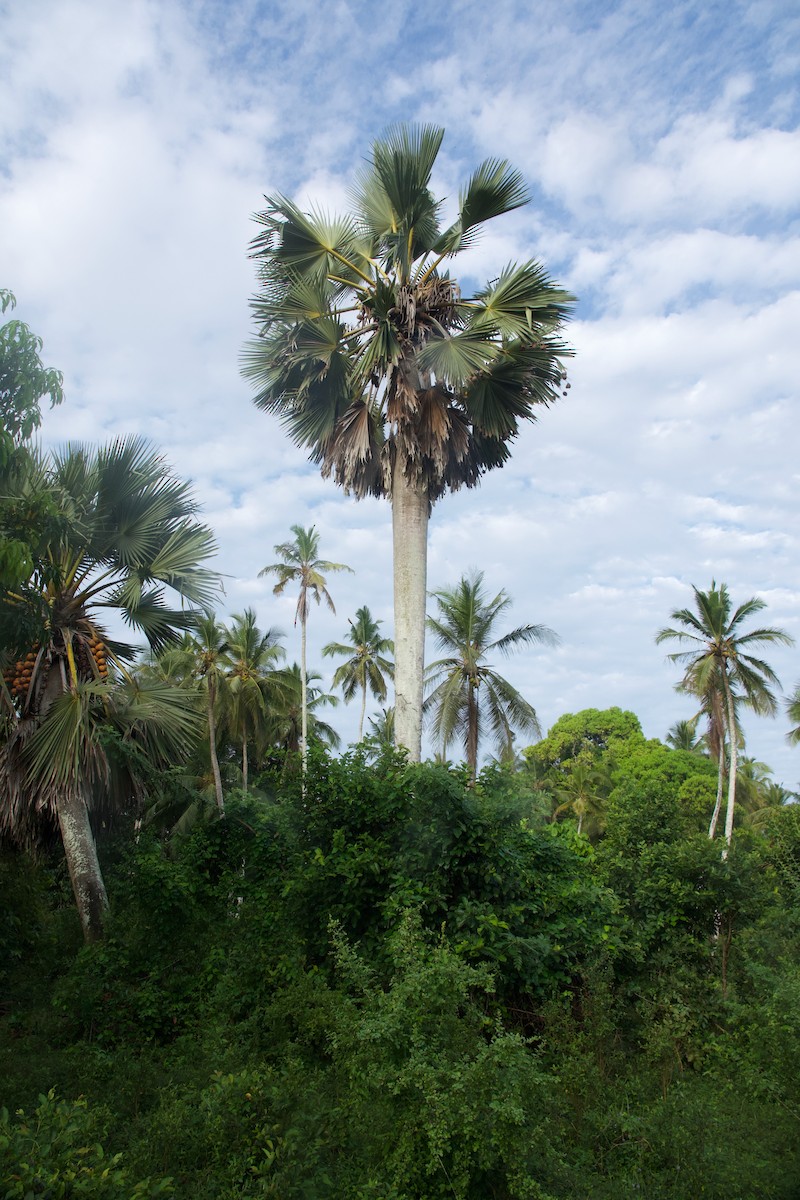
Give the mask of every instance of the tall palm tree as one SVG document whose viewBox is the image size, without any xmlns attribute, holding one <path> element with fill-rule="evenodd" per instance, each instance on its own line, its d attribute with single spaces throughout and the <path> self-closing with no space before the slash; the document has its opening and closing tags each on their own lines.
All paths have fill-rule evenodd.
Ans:
<svg viewBox="0 0 800 1200">
<path fill-rule="evenodd" d="M 385 656 L 394 652 L 393 641 L 381 637 L 379 627 L 381 622 L 373 618 L 368 607 L 364 606 L 357 610 L 355 622 L 350 621 L 349 643 L 328 643 L 322 650 L 323 656 L 343 656 L 348 660 L 339 666 L 333 676 L 333 686 L 342 688 L 347 703 L 360 691 L 362 700 L 358 736 L 358 742 L 362 740 L 368 690 L 378 701 L 385 701 L 387 694 L 386 678 L 394 678 L 394 663 Z"/>
<path fill-rule="evenodd" d="M 730 844 L 733 829 L 739 737 L 736 712 L 737 699 L 760 715 L 774 715 L 778 707 L 771 686 L 779 686 L 778 678 L 766 662 L 751 655 L 749 649 L 773 644 L 792 645 L 794 640 L 783 630 L 772 628 L 758 628 L 745 633 L 742 627 L 747 620 L 767 606 L 763 600 L 754 596 L 733 610 L 727 586 L 713 581 L 707 593 L 693 587 L 696 611 L 678 608 L 670 616 L 679 626 L 663 628 L 656 637 L 657 644 L 673 639 L 690 648 L 668 655 L 669 660 L 686 666 L 680 688 L 705 698 L 716 692 L 720 696 L 730 750 L 725 836 L 727 845 Z"/>
<path fill-rule="evenodd" d="M 275 595 L 281 595 L 289 583 L 297 583 L 299 587 L 298 600 L 295 616 L 295 627 L 299 619 L 301 627 L 301 662 L 300 666 L 302 731 L 301 736 L 301 754 L 304 773 L 307 761 L 308 704 L 307 695 L 307 626 L 310 596 L 319 605 L 323 597 L 331 611 L 335 613 L 335 607 L 326 585 L 325 572 L 352 571 L 349 566 L 318 558 L 320 536 L 314 526 L 306 529 L 299 525 L 292 525 L 291 530 L 294 535 L 294 541 L 278 544 L 273 548 L 282 561 L 264 567 L 259 573 L 259 578 L 272 573 L 278 575 L 278 582 L 272 590 Z"/>
<path fill-rule="evenodd" d="M 105 718 L 123 728 L 128 741 L 153 746 L 159 737 L 166 746 L 185 745 L 196 723 L 183 695 L 159 681 L 116 687 L 115 680 L 126 681 L 136 648 L 109 635 L 105 621 L 114 614 L 145 637 L 152 651 L 160 651 L 194 623 L 198 606 L 207 606 L 217 589 L 217 578 L 201 564 L 216 550 L 210 529 L 196 521 L 197 506 L 186 483 L 173 476 L 162 459 L 143 439 L 130 437 L 93 451 L 76 445 L 35 463 L 38 474 L 57 500 L 62 516 L 57 532 L 41 550 L 30 579 L 18 590 L 3 593 L 3 605 L 32 615 L 39 631 L 35 645 L 16 647 L 17 662 L 7 670 L 4 688 L 5 740 L 0 751 L 0 828 L 23 839 L 37 818 L 57 820 L 85 938 L 99 938 L 107 899 L 89 818 L 89 807 L 108 787 L 112 768 L 102 735 Z M 170 603 L 169 591 L 181 602 Z"/>
<path fill-rule="evenodd" d="M 225 631 L 226 646 L 224 659 L 228 708 L 227 722 L 242 746 L 242 776 L 243 790 L 247 793 L 249 770 L 248 741 L 253 740 L 262 747 L 266 739 L 268 705 L 279 675 L 275 667 L 285 656 L 285 650 L 279 643 L 282 633 L 273 627 L 262 633 L 258 627 L 254 610 L 248 608 L 241 614 L 234 614 L 233 622 Z"/>
<path fill-rule="evenodd" d="M 565 379 L 563 358 L 571 352 L 558 336 L 575 298 L 554 285 L 538 262 L 507 265 L 490 284 L 465 297 L 449 269 L 452 258 L 475 245 L 485 222 L 524 205 L 529 198 L 521 175 L 501 159 L 484 160 L 461 191 L 457 216 L 446 228 L 441 223 L 441 203 L 429 190 L 444 131 L 431 126 L 397 126 L 373 144 L 371 158 L 356 180 L 354 212 L 341 218 L 305 213 L 283 195 L 268 197 L 266 209 L 255 217 L 263 227 L 251 244 L 262 288 L 253 305 L 259 336 L 244 349 L 242 372 L 254 382 L 258 407 L 279 415 L 292 438 L 348 493 L 389 497 L 392 506 L 396 667 L 396 737 L 414 761 L 420 758 L 424 660 L 428 520 L 431 506 L 448 491 L 477 484 L 486 471 L 504 465 L 520 424 L 561 394 Z"/>
<path fill-rule="evenodd" d="M 448 656 L 431 663 L 426 674 L 433 687 L 425 702 L 426 711 L 434 712 L 433 731 L 444 753 L 455 738 L 463 740 L 468 765 L 474 780 L 483 725 L 487 721 L 499 753 L 511 753 L 514 726 L 538 738 L 541 732 L 535 710 L 512 685 L 495 671 L 485 659 L 494 651 L 507 655 L 524 646 L 536 643 L 555 645 L 560 639 L 545 625 L 524 625 L 499 637 L 495 636 L 498 623 L 512 603 L 504 590 L 490 600 L 483 589 L 483 572 L 475 572 L 461 580 L 456 587 L 442 589 L 433 593 L 439 613 L 427 622 L 438 648 L 450 652 Z"/>
</svg>

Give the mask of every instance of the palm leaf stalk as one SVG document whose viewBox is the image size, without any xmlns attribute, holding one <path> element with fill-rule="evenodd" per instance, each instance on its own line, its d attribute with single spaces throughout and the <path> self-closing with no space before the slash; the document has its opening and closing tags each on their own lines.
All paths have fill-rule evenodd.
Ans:
<svg viewBox="0 0 800 1200">
<path fill-rule="evenodd" d="M 549 627 L 542 625 L 521 626 L 499 637 L 495 636 L 498 623 L 511 605 L 511 600 L 503 590 L 490 600 L 484 589 L 482 571 L 462 578 L 457 586 L 433 592 L 439 614 L 428 618 L 428 626 L 439 649 L 450 653 L 429 665 L 427 679 L 432 689 L 425 701 L 426 713 L 433 714 L 432 729 L 444 756 L 453 740 L 462 740 L 472 780 L 476 777 L 479 746 L 485 721 L 501 756 L 512 756 L 513 727 L 539 738 L 541 732 L 536 712 L 527 700 L 486 661 L 493 651 L 507 656 L 522 647 L 535 644 L 556 645 L 560 639 Z"/>
<path fill-rule="evenodd" d="M 428 523 L 432 505 L 448 491 L 476 486 L 485 472 L 504 465 L 521 424 L 560 396 L 565 382 L 564 360 L 571 352 L 559 336 L 575 298 L 555 285 L 537 261 L 507 265 L 491 283 L 466 296 L 448 268 L 455 257 L 475 244 L 485 223 L 524 205 L 529 198 L 521 175 L 504 161 L 491 158 L 480 165 L 461 191 L 456 219 L 445 228 L 430 183 L 444 131 L 432 126 L 397 126 L 373 144 L 371 159 L 356 179 L 352 213 L 341 218 L 303 212 L 286 196 L 272 195 L 256 218 L 262 229 L 251 243 L 261 286 L 253 304 L 258 335 L 243 351 L 243 374 L 253 382 L 257 407 L 278 416 L 294 441 L 350 495 L 387 497 L 391 503 L 394 570 L 396 738 L 415 761 L 420 757 L 424 662 Z"/>
<path fill-rule="evenodd" d="M 730 753 L 725 831 L 726 853 L 732 838 L 735 807 L 738 748 L 740 743 L 736 707 L 740 702 L 759 715 L 776 715 L 777 704 L 772 688 L 780 686 L 778 678 L 767 662 L 750 654 L 751 649 L 766 645 L 793 645 L 793 637 L 778 628 L 758 628 L 745 632 L 743 627 L 748 620 L 767 606 L 759 597 L 750 598 L 734 610 L 727 586 L 713 581 L 707 593 L 693 587 L 696 611 L 686 608 L 673 611 L 670 618 L 678 625 L 661 629 L 656 638 L 657 644 L 673 639 L 688 648 L 669 655 L 668 660 L 685 666 L 685 674 L 678 688 L 705 698 L 716 692 L 723 712 Z M 714 837 L 715 823 L 713 819 L 708 836 Z"/>
</svg>

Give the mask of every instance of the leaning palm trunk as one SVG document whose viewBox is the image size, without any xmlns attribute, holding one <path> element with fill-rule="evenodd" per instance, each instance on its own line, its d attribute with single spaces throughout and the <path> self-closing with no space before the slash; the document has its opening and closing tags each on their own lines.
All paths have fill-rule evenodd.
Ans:
<svg viewBox="0 0 800 1200">
<path fill-rule="evenodd" d="M 301 748 L 302 775 L 307 773 L 308 748 L 308 717 L 307 694 L 307 620 L 304 612 L 301 619 Z"/>
<path fill-rule="evenodd" d="M 363 739 L 363 729 L 366 709 L 367 695 L 367 688 L 366 675 L 365 678 L 362 690 L 362 700 L 359 724 L 358 740 L 359 744 Z"/>
<path fill-rule="evenodd" d="M 209 684 L 208 693 L 208 720 L 210 755 L 215 791 L 216 804 L 220 815 L 224 815 L 224 801 L 221 776 L 216 746 L 216 721 L 214 711 L 216 693 L 214 687 Z"/>
<path fill-rule="evenodd" d="M 719 748 L 718 777 L 716 801 L 709 828 L 709 840 L 715 837 L 717 824 L 721 808 L 722 801 L 725 769 L 725 746 L 724 739 L 721 739 Z"/>
<path fill-rule="evenodd" d="M 396 465 L 392 488 L 395 632 L 395 738 L 397 746 L 406 748 L 411 761 L 419 762 L 421 755 L 422 708 L 424 680 L 424 655 L 427 584 L 427 538 L 429 515 L 429 502 L 426 489 L 410 482 Z"/>
<path fill-rule="evenodd" d="M 104 916 L 108 907 L 107 895 L 100 867 L 94 838 L 84 797 L 72 789 L 67 789 L 58 797 L 57 804 L 58 819 L 67 865 L 84 937 L 87 942 L 99 941 L 102 936 Z"/>
<path fill-rule="evenodd" d="M 727 709 L 727 717 L 729 729 L 730 757 L 730 764 L 728 786 L 728 795 L 725 828 L 726 847 L 725 856 L 727 856 L 727 849 L 730 845 L 732 837 L 734 817 L 738 750 L 738 743 L 735 712 L 733 696 L 724 663 L 722 675 Z"/>
</svg>

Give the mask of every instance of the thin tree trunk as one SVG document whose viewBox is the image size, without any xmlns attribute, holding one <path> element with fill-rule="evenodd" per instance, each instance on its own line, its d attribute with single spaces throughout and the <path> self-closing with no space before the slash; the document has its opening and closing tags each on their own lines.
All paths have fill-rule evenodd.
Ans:
<svg viewBox="0 0 800 1200">
<path fill-rule="evenodd" d="M 406 749 L 410 760 L 417 763 L 421 757 L 422 713 L 424 679 L 424 657 L 427 586 L 427 539 L 429 516 L 429 504 L 426 491 L 410 484 L 398 463 L 395 469 L 392 486 L 395 640 L 395 745 Z"/>
<path fill-rule="evenodd" d="M 305 612 L 301 619 L 301 749 L 302 771 L 304 776 L 307 770 L 307 739 L 308 727 L 307 704 L 307 670 L 306 663 L 307 641 L 307 622 Z"/>
<path fill-rule="evenodd" d="M 79 794 L 68 792 L 59 796 L 57 804 L 59 824 L 68 868 L 84 937 L 88 943 L 101 940 L 103 920 L 108 907 L 107 895 L 99 864 L 95 843 L 84 798 Z"/>
<path fill-rule="evenodd" d="M 242 749 L 242 766 L 243 788 L 244 793 L 246 794 L 248 790 L 249 760 L 248 756 L 247 739 L 246 734 L 243 738 Z"/>
<path fill-rule="evenodd" d="M 362 693 L 362 701 L 359 726 L 358 742 L 360 743 L 363 739 L 363 727 L 364 723 L 367 697 L 367 686 L 365 680 Z"/>
<path fill-rule="evenodd" d="M 711 820 L 708 834 L 710 840 L 715 837 L 716 829 L 721 807 L 723 792 L 725 757 L 725 744 L 723 738 L 720 743 L 718 769 L 718 778 L 716 800 L 715 806 Z"/>
<path fill-rule="evenodd" d="M 730 751 L 730 764 L 728 786 L 728 794 L 725 829 L 726 846 L 725 857 L 732 838 L 735 803 L 736 782 L 738 751 L 738 744 L 734 703 L 728 676 L 723 661 L 723 679 L 727 708 L 727 714 Z"/>
<path fill-rule="evenodd" d="M 468 681 L 468 725 L 466 750 L 471 782 L 474 786 L 477 773 L 478 739 L 478 704 L 473 683 Z"/>
<path fill-rule="evenodd" d="M 208 719 L 210 750 L 210 756 L 214 781 L 217 807 L 220 815 L 224 815 L 224 801 L 221 777 L 216 745 L 216 723 L 214 713 L 215 689 L 212 684 L 208 686 Z"/>
</svg>

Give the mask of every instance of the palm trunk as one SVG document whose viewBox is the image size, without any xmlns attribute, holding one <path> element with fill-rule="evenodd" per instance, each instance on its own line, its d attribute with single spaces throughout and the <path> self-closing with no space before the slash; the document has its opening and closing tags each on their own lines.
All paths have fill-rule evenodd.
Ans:
<svg viewBox="0 0 800 1200">
<path fill-rule="evenodd" d="M 99 941 L 102 936 L 103 919 L 108 907 L 107 895 L 99 864 L 94 837 L 91 828 L 85 800 L 79 793 L 69 791 L 59 796 L 57 806 L 59 823 L 69 874 L 85 940 L 89 942 Z"/>
<path fill-rule="evenodd" d="M 214 686 L 209 681 L 208 692 L 208 720 L 210 751 L 210 756 L 215 788 L 215 794 L 217 806 L 220 815 L 224 815 L 224 801 L 221 777 L 216 745 L 216 724 L 214 712 L 215 692 Z"/>
<path fill-rule="evenodd" d="M 471 782 L 474 786 L 477 773 L 478 738 L 478 708 L 474 684 L 470 681 L 468 685 L 468 722 L 466 752 Z"/>
<path fill-rule="evenodd" d="M 728 794 L 725 829 L 726 847 L 725 856 L 730 845 L 732 837 L 734 817 L 738 748 L 738 744 L 734 703 L 727 672 L 723 661 L 723 682 L 727 707 L 727 715 L 730 750 L 730 762 L 728 786 Z"/>
<path fill-rule="evenodd" d="M 708 838 L 713 840 L 715 836 L 717 824 L 721 807 L 723 791 L 725 759 L 725 744 L 723 738 L 720 743 L 718 769 L 718 777 L 716 801 L 709 828 Z"/>
<path fill-rule="evenodd" d="M 427 538 L 429 515 L 429 502 L 426 490 L 408 482 L 399 464 L 395 469 L 392 486 L 395 640 L 395 745 L 406 749 L 410 760 L 419 763 L 421 756 L 422 714 L 424 679 L 424 656 L 427 585 Z"/>
<path fill-rule="evenodd" d="M 108 907 L 108 899 L 99 863 L 95 841 L 84 796 L 78 791 L 68 789 L 58 795 L 56 806 L 63 847 L 84 938 L 88 943 L 102 939 L 104 917 Z M 43 721 L 55 699 L 67 689 L 67 681 L 62 661 L 49 669 L 40 698 L 39 719 Z"/>
<path fill-rule="evenodd" d="M 248 785 L 249 763 L 247 741 L 246 734 L 243 738 L 242 749 L 242 766 L 243 792 L 246 794 L 248 790 Z"/>
<path fill-rule="evenodd" d="M 308 725 L 307 702 L 307 669 L 306 662 L 307 640 L 307 622 L 305 612 L 301 619 L 301 749 L 302 771 L 304 776 L 307 770 L 307 739 Z"/>
<path fill-rule="evenodd" d="M 358 740 L 359 744 L 363 739 L 363 727 L 364 723 L 367 697 L 367 686 L 365 681 L 363 688 L 361 711 L 360 716 Z"/>
</svg>

